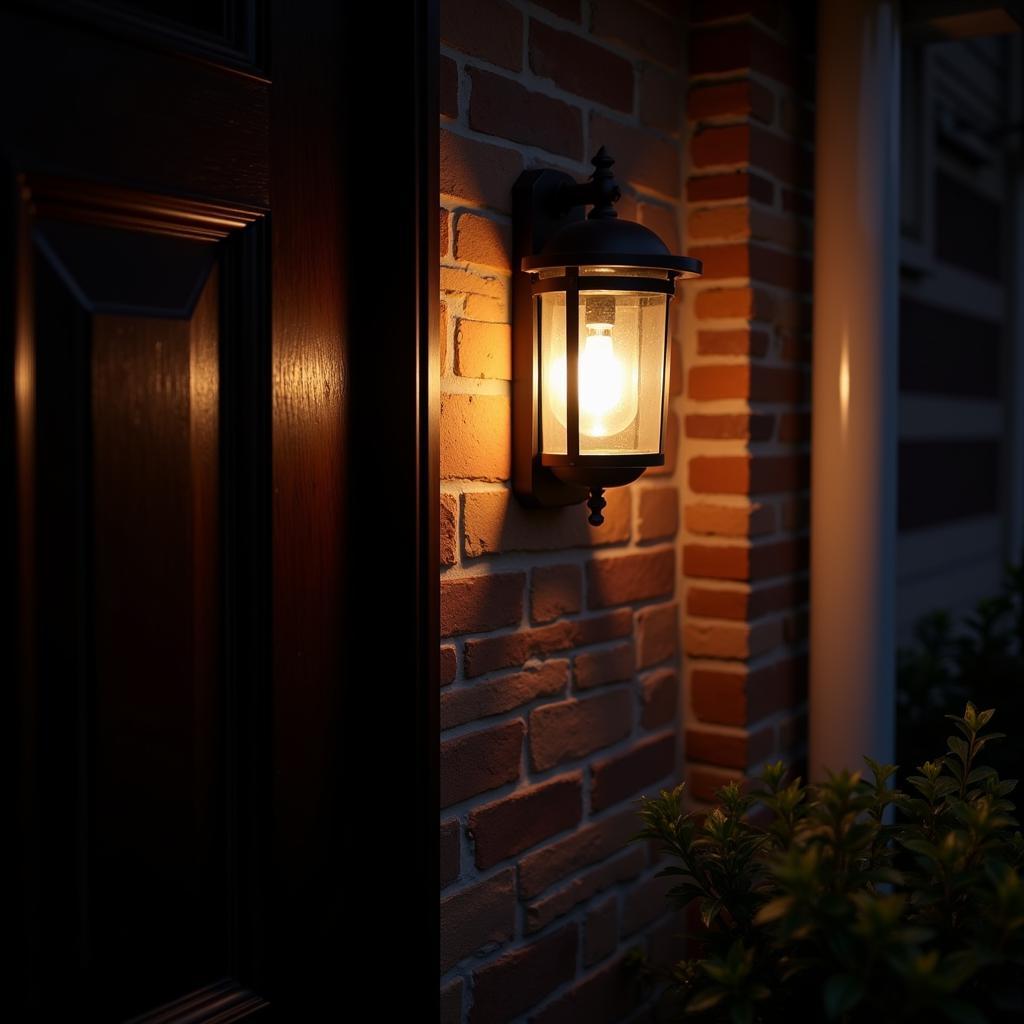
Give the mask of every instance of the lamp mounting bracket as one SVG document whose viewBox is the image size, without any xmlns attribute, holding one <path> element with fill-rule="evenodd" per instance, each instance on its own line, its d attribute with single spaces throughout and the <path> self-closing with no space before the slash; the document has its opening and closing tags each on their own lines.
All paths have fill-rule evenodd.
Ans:
<svg viewBox="0 0 1024 1024">
<path fill-rule="evenodd" d="M 513 490 L 524 504 L 535 507 L 566 506 L 580 503 L 588 497 L 589 487 L 566 483 L 558 479 L 551 470 L 541 464 L 538 433 L 539 380 L 534 355 L 536 314 L 531 293 L 531 277 L 521 266 L 522 258 L 539 254 L 550 237 L 567 224 L 584 219 L 583 204 L 593 200 L 577 198 L 577 190 L 591 188 L 592 181 L 580 186 L 569 174 L 555 170 L 525 170 L 513 187 L 513 276 L 512 281 L 513 377 L 512 400 L 513 460 Z"/>
</svg>

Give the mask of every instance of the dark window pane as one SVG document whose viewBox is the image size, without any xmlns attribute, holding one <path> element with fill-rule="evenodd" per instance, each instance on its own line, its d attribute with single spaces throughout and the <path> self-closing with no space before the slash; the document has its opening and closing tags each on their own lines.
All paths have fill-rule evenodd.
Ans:
<svg viewBox="0 0 1024 1024">
<path fill-rule="evenodd" d="M 898 519 L 901 532 L 977 516 L 997 514 L 999 502 L 999 479 L 1000 445 L 998 440 L 938 440 L 902 442 L 899 447 Z"/>
</svg>

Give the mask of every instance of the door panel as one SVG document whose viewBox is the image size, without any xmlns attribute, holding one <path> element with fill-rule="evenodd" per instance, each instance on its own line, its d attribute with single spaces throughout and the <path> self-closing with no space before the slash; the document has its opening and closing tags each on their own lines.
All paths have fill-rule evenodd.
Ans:
<svg viewBox="0 0 1024 1024">
<path fill-rule="evenodd" d="M 259 211 L 28 175 L 20 180 L 20 266 L 25 297 L 18 355 L 25 385 L 17 394 L 18 420 L 32 427 L 18 456 L 37 529 L 33 544 L 23 545 L 20 605 L 35 612 L 22 679 L 22 705 L 35 724 L 32 748 L 26 749 L 27 800 L 39 812 L 38 829 L 26 831 L 25 863 L 36 866 L 27 913 L 35 928 L 30 960 L 56 966 L 70 986 L 38 987 L 31 1001 L 42 1017 L 75 1006 L 122 1021 L 184 999 L 191 1014 L 211 999 L 220 1012 L 232 998 L 251 1016 L 267 1004 L 248 990 L 266 956 L 263 928 L 269 892 L 269 594 L 253 588 L 251 562 L 268 548 L 258 508 L 268 502 L 269 436 L 247 413 L 270 392 L 269 317 Z"/>
</svg>

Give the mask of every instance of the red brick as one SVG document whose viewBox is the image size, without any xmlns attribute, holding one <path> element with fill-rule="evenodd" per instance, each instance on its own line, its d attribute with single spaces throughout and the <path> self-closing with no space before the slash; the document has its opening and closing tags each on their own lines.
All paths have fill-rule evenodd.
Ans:
<svg viewBox="0 0 1024 1024">
<path fill-rule="evenodd" d="M 531 765 L 534 771 L 543 771 L 567 761 L 576 760 L 622 739 L 631 732 L 633 720 L 633 700 L 630 691 L 622 689 L 584 699 L 543 705 L 531 711 L 529 722 Z"/>
<path fill-rule="evenodd" d="M 752 671 L 745 668 L 727 669 L 693 669 L 690 680 L 690 698 L 695 713 L 701 721 L 725 725 L 745 726 L 783 708 L 796 706 L 803 700 L 806 693 L 806 662 L 803 658 L 786 659 Z"/>
<path fill-rule="evenodd" d="M 611 613 L 578 620 L 556 622 L 550 625 L 494 637 L 466 640 L 464 652 L 464 669 L 467 679 L 498 669 L 522 666 L 527 660 L 576 647 L 599 643 L 630 635 L 633 626 L 632 615 L 628 609 L 622 609 Z"/>
<path fill-rule="evenodd" d="M 443 54 L 440 58 L 439 71 L 440 82 L 439 95 L 440 115 L 451 118 L 458 118 L 458 72 L 456 62 Z M 442 253 L 447 250 L 443 248 Z"/>
<path fill-rule="evenodd" d="M 694 134 L 691 145 L 692 160 L 695 167 L 703 167 L 734 164 L 749 164 L 751 160 L 750 126 L 745 124 L 720 127 L 705 127 Z"/>
<path fill-rule="evenodd" d="M 440 548 L 439 557 L 441 566 L 449 566 L 455 564 L 458 559 L 458 496 L 454 494 L 442 493 L 440 499 Z"/>
<path fill-rule="evenodd" d="M 615 1024 L 636 1009 L 636 997 L 635 984 L 631 979 L 631 974 L 624 966 L 624 958 L 620 956 L 613 959 L 593 973 L 584 977 L 565 993 L 549 1004 L 538 1014 L 530 1019 L 530 1024 Z"/>
<path fill-rule="evenodd" d="M 475 809 L 469 814 L 468 831 L 475 844 L 475 861 L 478 868 L 486 869 L 520 852 L 557 833 L 574 827 L 580 820 L 582 813 L 582 779 L 578 773 L 514 792 L 508 797 Z"/>
<path fill-rule="evenodd" d="M 443 823 L 440 827 L 440 885 L 442 889 L 460 876 L 460 825 L 456 818 Z"/>
<path fill-rule="evenodd" d="M 455 246 L 455 256 L 457 260 L 498 268 L 508 273 L 511 269 L 511 227 L 507 224 L 474 214 L 465 212 L 459 215 L 456 227 Z"/>
<path fill-rule="evenodd" d="M 447 985 L 441 989 L 440 998 L 440 1024 L 462 1024 L 463 979 L 457 976 Z"/>
<path fill-rule="evenodd" d="M 489 480 L 507 480 L 511 473 L 511 410 L 509 398 L 501 396 L 451 394 L 441 394 L 440 430 L 441 470 L 442 478 L 465 478 Z"/>
<path fill-rule="evenodd" d="M 541 93 L 532 92 L 513 80 L 476 68 L 469 68 L 471 86 L 469 113 L 469 124 L 474 130 L 533 146 L 574 159 L 579 159 L 583 156 L 582 115 L 580 109 Z"/>
<path fill-rule="evenodd" d="M 506 324 L 479 322 L 459 318 L 456 329 L 454 370 L 456 374 L 462 377 L 510 380 L 512 376 L 511 343 L 511 326 Z"/>
<path fill-rule="evenodd" d="M 636 616 L 636 630 L 638 649 L 638 668 L 646 668 L 675 656 L 677 649 L 678 625 L 678 605 L 674 604 L 652 606 L 641 609 Z"/>
<path fill-rule="evenodd" d="M 465 556 L 470 558 L 513 551 L 541 551 L 615 544 L 628 540 L 630 533 L 630 491 L 626 488 L 614 488 L 606 491 L 605 523 L 599 527 L 589 526 L 584 508 L 577 506 L 562 508 L 534 509 L 523 506 L 508 490 L 471 492 L 464 495 L 463 538 Z"/>
<path fill-rule="evenodd" d="M 715 589 L 692 586 L 687 591 L 687 610 L 690 615 L 707 618 L 717 618 L 741 621 L 751 621 L 772 612 L 794 607 L 806 601 L 807 583 L 802 580 L 786 580 L 780 584 L 754 589 Z"/>
<path fill-rule="evenodd" d="M 682 34 L 676 24 L 631 0 L 592 0 L 592 31 L 596 36 L 609 40 L 675 69 L 680 64 Z"/>
<path fill-rule="evenodd" d="M 748 24 L 727 26 L 692 33 L 690 37 L 690 51 L 689 74 L 695 75 L 752 69 L 787 85 L 795 84 L 797 59 L 789 49 L 772 37 Z"/>
<path fill-rule="evenodd" d="M 462 315 L 468 319 L 495 322 L 508 322 L 510 315 L 510 284 L 507 278 L 496 276 L 485 269 L 454 267 L 442 265 L 440 269 L 441 292 L 462 302 Z"/>
<path fill-rule="evenodd" d="M 736 278 L 748 278 L 796 291 L 806 291 L 810 289 L 812 275 L 810 262 L 802 256 L 765 247 L 748 241 L 725 244 L 691 246 L 688 253 L 703 262 L 703 276 L 709 280 Z"/>
<path fill-rule="evenodd" d="M 491 631 L 506 625 L 513 625 L 521 621 L 523 610 L 523 590 L 526 578 L 524 573 L 508 573 L 452 579 L 446 578 L 441 581 L 441 636 L 446 637 L 462 633 Z"/>
<path fill-rule="evenodd" d="M 647 861 L 646 850 L 640 847 L 633 847 L 578 876 L 562 888 L 527 905 L 525 929 L 527 933 L 537 931 L 592 897 L 596 893 L 636 876 L 645 868 Z"/>
<path fill-rule="evenodd" d="M 763 760 L 771 754 L 774 748 L 774 737 L 772 728 L 766 728 L 754 733 L 722 733 L 699 729 L 687 729 L 685 741 L 687 759 L 729 768 L 744 769 Z"/>
<path fill-rule="evenodd" d="M 769 414 L 730 413 L 726 414 L 693 414 L 685 416 L 686 437 L 708 439 L 740 439 L 754 441 L 761 441 L 770 439 L 774 426 L 774 417 Z"/>
<path fill-rule="evenodd" d="M 582 606 L 582 574 L 579 565 L 557 565 L 534 568 L 531 575 L 530 604 L 531 621 L 536 624 L 550 622 L 563 616 L 579 613 Z"/>
<path fill-rule="evenodd" d="M 804 577 L 794 579 L 786 579 L 779 583 L 755 588 L 751 591 L 749 614 L 750 618 L 757 618 L 775 611 L 795 608 L 806 603 L 808 598 L 808 582 Z"/>
<path fill-rule="evenodd" d="M 600 811 L 633 796 L 675 772 L 675 736 L 671 734 L 642 741 L 626 752 L 612 756 L 596 763 L 592 767 L 591 806 L 593 811 Z"/>
<path fill-rule="evenodd" d="M 645 487 L 640 490 L 639 511 L 637 526 L 637 540 L 642 541 L 651 541 L 674 536 L 678 528 L 679 494 L 675 487 Z"/>
<path fill-rule="evenodd" d="M 794 367 L 771 367 L 754 364 L 718 364 L 691 368 L 689 376 L 689 392 L 691 397 L 700 400 L 714 400 L 728 398 L 741 398 L 759 402 L 780 402 L 792 404 L 804 399 L 807 387 L 807 377 L 802 369 Z"/>
<path fill-rule="evenodd" d="M 687 766 L 686 778 L 687 786 L 690 793 L 696 800 L 711 804 L 718 804 L 718 791 L 727 784 L 738 781 L 742 786 L 746 781 L 744 777 L 735 773 L 699 765 Z"/>
<path fill-rule="evenodd" d="M 446 686 L 453 682 L 457 673 L 457 656 L 455 648 L 451 646 L 443 646 L 440 650 L 440 682 L 441 686 Z"/>
<path fill-rule="evenodd" d="M 753 116 L 766 123 L 770 123 L 773 117 L 774 103 L 772 93 L 767 88 L 749 79 L 739 81 L 699 85 L 690 91 L 687 101 L 687 112 L 690 120 L 703 120 L 709 118 L 725 116 Z"/>
<path fill-rule="evenodd" d="M 642 680 L 642 699 L 643 703 L 642 724 L 646 729 L 653 729 L 670 723 L 675 720 L 679 690 L 678 679 L 674 671 L 665 669 L 653 672 Z"/>
<path fill-rule="evenodd" d="M 571 835 L 547 845 L 521 859 L 518 866 L 519 891 L 521 900 L 532 899 L 568 875 L 605 859 L 622 850 L 638 830 L 635 810 L 629 809 L 611 815 L 577 830 Z"/>
<path fill-rule="evenodd" d="M 681 128 L 682 116 L 682 88 L 677 75 L 667 73 L 656 65 L 646 64 L 640 66 L 639 83 L 639 116 L 642 123 L 670 135 L 679 135 Z"/>
<path fill-rule="evenodd" d="M 523 158 L 518 151 L 467 138 L 442 129 L 440 136 L 440 194 L 467 200 L 503 212 L 510 211 L 512 186 L 523 169 Z"/>
<path fill-rule="evenodd" d="M 809 462 L 806 456 L 743 455 L 739 456 L 697 456 L 689 461 L 689 480 L 691 488 L 698 493 L 737 494 L 757 494 L 784 493 L 805 489 L 809 483 Z"/>
<path fill-rule="evenodd" d="M 689 482 L 691 489 L 697 493 L 728 494 L 746 495 L 750 489 L 750 456 L 696 456 L 689 461 Z"/>
<path fill-rule="evenodd" d="M 742 329 L 698 332 L 698 355 L 746 355 L 758 357 L 765 355 L 768 351 L 769 337 L 766 331 L 749 328 Z"/>
<path fill-rule="evenodd" d="M 747 668 L 743 667 L 734 669 L 693 669 L 690 680 L 690 700 L 697 717 L 703 721 L 727 725 L 745 725 L 748 721 L 747 689 L 750 678 Z"/>
<path fill-rule="evenodd" d="M 678 196 L 681 188 L 680 153 L 677 146 L 645 130 L 621 123 L 595 113 L 591 115 L 590 138 L 594 146 L 605 145 L 617 161 L 615 170 L 618 180 L 647 187 L 668 196 Z"/>
<path fill-rule="evenodd" d="M 716 240 L 735 239 L 748 239 L 751 234 L 751 205 L 745 204 L 740 206 L 718 206 L 698 209 L 691 212 L 688 218 L 688 235 L 690 239 L 712 239 Z"/>
<path fill-rule="evenodd" d="M 447 807 L 479 794 L 518 780 L 520 770 L 521 752 L 525 726 L 521 720 L 507 722 L 493 728 L 465 734 L 441 743 L 441 807 Z"/>
<path fill-rule="evenodd" d="M 522 16 L 515 8 L 501 0 L 445 0 L 440 5 L 440 30 L 443 43 L 468 55 L 482 58 L 494 64 L 516 71 L 522 68 Z"/>
<path fill-rule="evenodd" d="M 627 681 L 634 677 L 636 658 L 632 640 L 614 647 L 585 652 L 577 655 L 574 662 L 574 680 L 576 689 L 581 690 L 590 689 L 609 683 Z"/>
<path fill-rule="evenodd" d="M 695 307 L 697 319 L 737 318 L 769 320 L 774 313 L 775 305 L 771 297 L 762 291 L 749 288 L 730 288 L 725 289 L 702 290 L 697 295 Z"/>
<path fill-rule="evenodd" d="M 450 895 L 441 901 L 441 955 L 440 960 L 442 974 L 463 959 L 484 947 L 510 940 L 514 934 L 516 906 L 513 869 L 508 869 L 485 881 Z"/>
<path fill-rule="evenodd" d="M 621 111 L 631 114 L 633 107 L 633 68 L 630 62 L 606 49 L 574 33 L 564 32 L 536 20 L 530 20 L 530 67 L 540 78 L 548 78 L 567 91 Z"/>
<path fill-rule="evenodd" d="M 695 533 L 741 537 L 756 536 L 773 532 L 775 528 L 775 511 L 773 507 L 759 504 L 750 504 L 738 506 L 730 506 L 702 503 L 685 507 L 685 520 L 687 529 Z"/>
<path fill-rule="evenodd" d="M 673 594 L 675 569 L 674 552 L 673 548 L 661 548 L 648 552 L 598 559 L 587 564 L 588 584 L 588 607 L 600 608 L 660 597 L 669 597 Z"/>
<path fill-rule="evenodd" d="M 561 659 L 547 661 L 527 668 L 520 672 L 447 690 L 441 697 L 441 729 L 448 729 L 467 722 L 502 713 L 530 702 L 542 696 L 552 696 L 564 693 L 568 682 L 568 660 Z"/>
<path fill-rule="evenodd" d="M 687 200 L 692 203 L 729 199 L 746 198 L 753 199 L 766 204 L 772 204 L 774 200 L 774 185 L 767 179 L 758 174 L 747 171 L 739 171 L 731 173 L 689 178 L 687 185 Z"/>
<path fill-rule="evenodd" d="M 687 654 L 693 657 L 701 657 L 742 660 L 749 659 L 779 646 L 783 640 L 782 622 L 776 618 L 767 622 L 750 625 L 745 623 L 691 620 L 684 625 L 684 648 Z"/>
<path fill-rule="evenodd" d="M 508 953 L 474 973 L 473 1004 L 469 1019 L 471 1024 L 503 1024 L 528 1009 L 557 987 L 572 978 L 576 969 L 576 953 L 578 940 L 577 925 L 573 923 L 526 946 Z"/>
<path fill-rule="evenodd" d="M 723 545 L 686 544 L 683 551 L 683 571 L 686 576 L 738 580 L 748 579 L 750 574 L 750 551 L 748 546 Z"/>
<path fill-rule="evenodd" d="M 751 548 L 750 561 L 751 580 L 760 580 L 804 570 L 808 567 L 808 543 L 806 538 L 792 538 L 768 544 L 758 544 Z"/>
<path fill-rule="evenodd" d="M 687 611 L 689 615 L 705 618 L 714 618 L 743 621 L 747 620 L 750 597 L 749 590 L 714 589 L 695 586 L 690 586 L 687 591 Z"/>
<path fill-rule="evenodd" d="M 753 124 L 704 127 L 693 136 L 691 150 L 693 165 L 698 168 L 740 164 L 765 171 L 789 185 L 801 185 L 810 180 L 813 165 L 808 152 L 792 141 Z"/>
<path fill-rule="evenodd" d="M 618 920 L 619 914 L 618 897 L 614 893 L 588 910 L 585 921 L 583 951 L 583 964 L 589 967 L 610 955 L 618 945 Z"/>
</svg>

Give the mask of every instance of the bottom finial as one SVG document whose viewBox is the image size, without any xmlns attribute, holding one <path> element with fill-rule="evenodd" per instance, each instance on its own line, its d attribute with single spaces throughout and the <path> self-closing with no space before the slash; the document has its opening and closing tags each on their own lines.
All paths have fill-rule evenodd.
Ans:
<svg viewBox="0 0 1024 1024">
<path fill-rule="evenodd" d="M 592 526 L 600 526 L 605 521 L 602 512 L 607 503 L 603 496 L 604 487 L 591 487 L 590 494 L 587 503 L 591 511 L 588 521 Z"/>
</svg>

